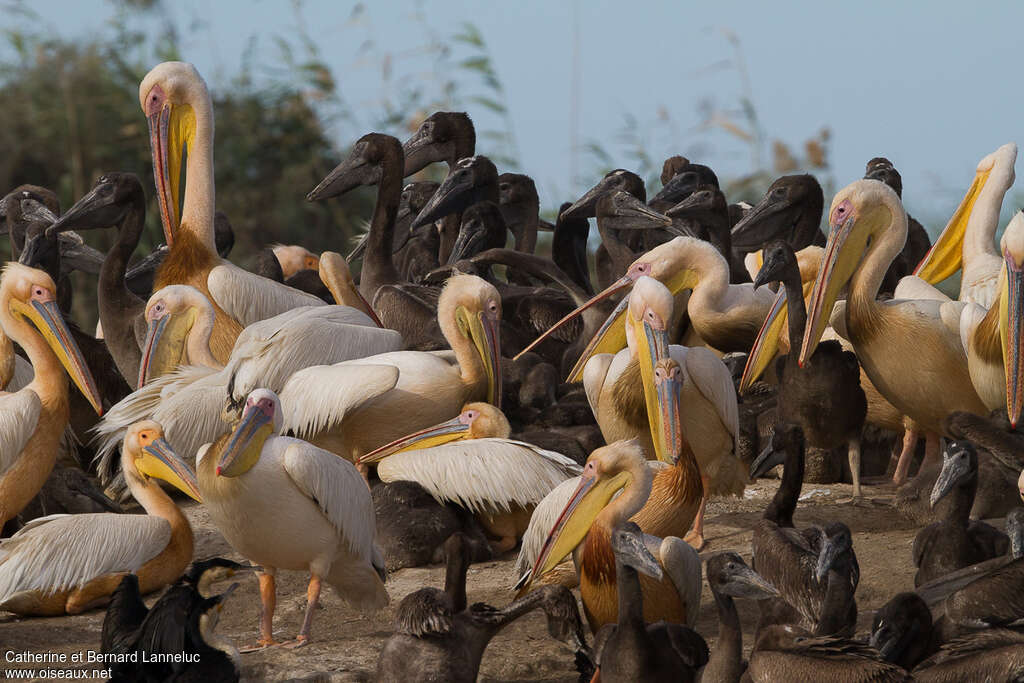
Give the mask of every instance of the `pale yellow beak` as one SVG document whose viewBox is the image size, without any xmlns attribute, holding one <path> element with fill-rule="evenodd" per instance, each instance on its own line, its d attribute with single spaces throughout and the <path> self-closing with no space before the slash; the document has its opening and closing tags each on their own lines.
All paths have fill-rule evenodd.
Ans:
<svg viewBox="0 0 1024 683">
<path fill-rule="evenodd" d="M 956 273 L 962 266 L 962 252 L 967 225 L 976 202 L 991 173 L 992 164 L 983 170 L 978 170 L 964 197 L 945 228 L 913 273 L 932 285 L 937 284 Z"/>
<path fill-rule="evenodd" d="M 1024 348 L 1024 331 L 1022 323 L 1022 316 L 1024 309 L 1024 264 L 1018 265 L 1012 255 L 1006 251 L 1004 258 L 1001 296 L 999 298 L 999 326 L 1006 383 L 1006 399 L 1008 418 L 1014 430 L 1019 422 L 1024 402 L 1024 364 L 1021 359 Z"/>
<path fill-rule="evenodd" d="M 167 102 L 160 110 L 147 117 L 154 171 L 154 177 L 164 230 L 166 244 L 171 245 L 180 222 L 179 210 L 181 193 L 180 188 L 181 168 L 185 150 L 193 142 L 196 123 L 194 111 L 190 105 L 177 105 Z"/>
<path fill-rule="evenodd" d="M 166 313 L 149 321 L 146 338 L 144 343 L 139 369 L 138 387 L 140 388 L 150 381 L 172 371 L 185 362 L 187 340 L 198 314 L 197 308 L 191 307 L 180 313 Z"/>
<path fill-rule="evenodd" d="M 202 502 L 195 473 L 189 465 L 179 456 L 175 452 L 168 442 L 161 438 L 155 440 L 143 448 L 141 457 L 136 460 L 136 467 L 143 474 L 150 477 L 161 479 L 171 484 L 198 502 Z"/>
<path fill-rule="evenodd" d="M 377 462 L 389 456 L 403 451 L 423 449 L 429 448 L 465 438 L 469 435 L 470 424 L 461 415 L 456 418 L 398 439 L 360 457 L 357 462 L 363 464 Z"/>
</svg>

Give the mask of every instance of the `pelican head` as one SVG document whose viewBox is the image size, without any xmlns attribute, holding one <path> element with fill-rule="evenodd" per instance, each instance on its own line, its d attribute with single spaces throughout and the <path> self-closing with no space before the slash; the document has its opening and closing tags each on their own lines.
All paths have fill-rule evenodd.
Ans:
<svg viewBox="0 0 1024 683">
<path fill-rule="evenodd" d="M 302 270 L 319 271 L 319 259 L 316 255 L 299 245 L 288 245 L 276 244 L 271 249 L 281 266 L 283 277 L 288 278 Z"/>
<path fill-rule="evenodd" d="M 341 195 L 359 186 L 376 185 L 381 182 L 383 175 L 383 161 L 390 157 L 401 159 L 401 147 L 399 141 L 392 136 L 379 133 L 368 133 L 360 138 L 352 147 L 347 157 L 324 178 L 307 196 L 307 201 L 317 201 Z"/>
<path fill-rule="evenodd" d="M 500 343 L 499 332 L 502 312 L 500 295 L 495 287 L 481 278 L 471 275 L 458 275 L 448 279 L 438 300 L 438 319 L 445 337 L 455 349 L 457 339 L 469 341 L 476 348 L 488 385 L 487 402 L 500 407 L 502 384 L 500 361 Z"/>
<path fill-rule="evenodd" d="M 192 329 L 200 319 L 205 319 L 208 326 L 212 326 L 214 315 L 212 304 L 199 290 L 187 285 L 171 285 L 155 292 L 148 301 L 145 311 L 147 334 L 142 350 L 139 373 L 138 386 L 142 387 L 149 381 L 173 370 L 183 364 L 195 363 L 197 359 L 189 356 Z"/>
<path fill-rule="evenodd" d="M 459 160 L 449 172 L 435 193 L 413 221 L 410 228 L 414 229 L 445 217 L 450 214 L 462 211 L 475 203 L 489 198 L 484 192 L 484 188 L 498 185 L 498 175 L 496 167 L 492 161 L 485 156 L 478 155 Z"/>
<path fill-rule="evenodd" d="M 283 413 L 280 400 L 276 394 L 268 389 L 256 389 L 248 395 L 239 421 L 231 432 L 217 465 L 216 476 L 236 477 L 248 472 L 259 460 L 265 442 L 270 436 L 279 432 L 283 424 Z"/>
<path fill-rule="evenodd" d="M 448 160 L 455 156 L 461 148 L 471 150 L 475 148 L 475 128 L 468 114 L 461 112 L 435 112 L 421 123 L 415 133 L 403 144 L 404 162 L 404 176 L 407 177 L 421 170 L 431 163 Z"/>
<path fill-rule="evenodd" d="M 744 216 L 733 228 L 731 234 L 732 247 L 744 251 L 754 251 L 774 239 L 781 239 L 791 232 L 794 224 L 799 218 L 805 203 L 817 204 L 816 210 L 820 211 L 823 200 L 823 193 L 820 185 L 813 175 L 804 175 L 784 176 L 776 179 L 768 189 L 760 202 L 749 211 Z"/>
<path fill-rule="evenodd" d="M 205 81 L 192 64 L 181 62 L 164 62 L 153 68 L 141 82 L 139 90 L 140 105 L 147 118 L 149 127 L 151 151 L 154 163 L 154 175 L 166 243 L 171 245 L 179 225 L 180 179 L 183 153 L 194 146 L 197 126 L 203 125 L 206 130 L 212 130 L 213 115 L 210 105 L 210 96 Z"/>
<path fill-rule="evenodd" d="M 556 521 L 547 538 L 532 570 L 522 582 L 524 590 L 537 578 L 543 575 L 559 563 L 583 541 L 596 517 L 608 504 L 616 493 L 627 486 L 639 487 L 641 495 L 635 497 L 628 509 L 624 507 L 616 511 L 622 517 L 618 521 L 628 519 L 641 508 L 650 492 L 652 475 L 646 464 L 645 452 L 636 439 L 619 441 L 595 450 L 588 459 L 580 478 L 580 483 Z"/>
<path fill-rule="evenodd" d="M 69 230 L 104 228 L 119 224 L 124 215 L 135 201 L 144 205 L 145 200 L 140 181 L 135 174 L 114 172 L 105 174 L 98 179 L 92 189 L 80 199 L 47 229 L 48 235 Z"/>
<path fill-rule="evenodd" d="M 651 209 L 648 205 L 630 194 L 620 190 L 614 190 L 605 193 L 598 199 L 595 209 L 596 216 L 605 229 L 620 230 L 640 230 L 672 226 L 671 218 Z"/>
<path fill-rule="evenodd" d="M 486 438 L 508 438 L 511 432 L 510 425 L 502 411 L 490 404 L 481 402 L 474 402 L 465 405 L 459 415 L 450 420 L 413 433 L 378 448 L 360 457 L 358 463 L 362 464 L 379 461 L 388 456 L 404 451 L 425 449 L 459 440 Z"/>
<path fill-rule="evenodd" d="M 626 522 L 612 532 L 611 545 L 618 562 L 656 580 L 661 580 L 663 576 L 663 571 L 659 563 L 646 547 L 643 533 L 638 525 L 633 522 Z"/>
<path fill-rule="evenodd" d="M 694 265 L 697 260 L 705 256 L 724 260 L 709 243 L 688 236 L 679 236 L 650 250 L 632 263 L 624 276 L 564 317 L 517 355 L 517 358 L 533 348 L 564 325 L 587 309 L 619 292 L 630 289 L 641 277 L 648 276 L 664 284 L 673 296 L 684 290 L 695 287 L 699 281 L 699 274 Z M 569 375 L 568 381 L 581 381 L 582 371 L 589 358 L 600 353 L 614 353 L 622 349 L 626 343 L 624 327 L 628 296 L 615 308 L 589 343 Z"/>
<path fill-rule="evenodd" d="M 724 551 L 709 558 L 706 563 L 706 573 L 709 584 L 716 593 L 738 598 L 763 599 L 779 596 L 779 591 L 760 575 L 748 566 L 738 554 L 732 551 Z"/>
<path fill-rule="evenodd" d="M 56 294 L 56 285 L 46 272 L 16 263 L 7 263 L 0 278 L 0 321 L 10 339 L 24 348 L 30 347 L 32 340 L 23 334 L 25 321 L 32 325 L 64 367 L 70 377 L 98 414 L 102 415 L 102 401 L 98 388 L 81 351 L 75 342 L 58 306 Z"/>
<path fill-rule="evenodd" d="M 1007 226 L 1000 243 L 1004 261 L 1000 278 L 999 325 L 1006 383 L 1006 401 L 1008 417 L 1012 427 L 1016 429 L 1024 404 L 1024 362 L 1021 357 L 1024 352 L 1024 328 L 1021 321 L 1024 316 L 1024 211 L 1018 211 Z"/>
<path fill-rule="evenodd" d="M 964 197 L 945 228 L 916 269 L 914 274 L 932 284 L 938 283 L 952 275 L 961 268 L 963 247 L 968 225 L 977 202 L 984 192 L 998 191 L 1000 198 L 1011 187 L 1015 179 L 1014 166 L 1017 154 L 1016 143 L 1007 143 L 981 159 L 977 165 L 975 175 Z M 998 220 L 998 215 L 989 217 L 993 222 Z"/>
<path fill-rule="evenodd" d="M 884 233 L 891 231 L 902 232 L 901 238 L 891 240 L 888 244 L 894 258 L 905 242 L 907 226 L 906 214 L 899 199 L 893 190 L 883 183 L 875 180 L 857 180 L 835 194 L 829 213 L 829 232 L 823 260 L 814 285 L 807 314 L 808 318 L 799 358 L 801 367 L 813 354 L 827 325 L 836 300 L 856 272 L 867 250 L 875 248 Z"/>
<path fill-rule="evenodd" d="M 847 553 L 852 551 L 852 535 L 849 528 L 843 522 L 834 522 L 825 527 L 817 527 L 821 538 L 819 553 L 815 571 L 816 580 L 820 583 L 825 579 L 829 571 L 834 568 L 838 560 Z"/>
<path fill-rule="evenodd" d="M 623 169 L 616 169 L 609 172 L 594 186 L 575 202 L 561 212 L 560 217 L 564 219 L 570 219 L 595 217 L 597 205 L 602 196 L 612 192 L 621 191 L 630 195 L 642 202 L 646 201 L 646 192 L 643 180 L 636 173 Z"/>
<path fill-rule="evenodd" d="M 948 443 L 943 453 L 943 462 L 941 471 L 933 487 L 930 497 L 930 504 L 933 508 L 937 503 L 956 487 L 969 482 L 976 477 L 978 464 L 976 451 L 969 441 L 953 441 Z"/>
<path fill-rule="evenodd" d="M 156 478 L 165 481 L 197 501 L 202 502 L 195 474 L 189 465 L 178 455 L 164 438 L 163 427 L 153 420 L 144 420 L 131 425 L 127 431 L 123 442 L 122 453 L 122 466 L 126 477 L 137 477 L 144 481 L 150 478 Z"/>
</svg>

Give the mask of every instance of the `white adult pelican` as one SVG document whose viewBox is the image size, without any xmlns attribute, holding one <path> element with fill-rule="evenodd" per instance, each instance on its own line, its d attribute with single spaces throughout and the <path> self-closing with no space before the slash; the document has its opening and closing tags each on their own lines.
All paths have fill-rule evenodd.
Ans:
<svg viewBox="0 0 1024 683">
<path fill-rule="evenodd" d="M 437 316 L 443 334 L 451 347 L 451 351 L 429 352 L 403 351 L 374 355 L 326 367 L 308 368 L 292 376 L 282 393 L 285 410 L 285 428 L 325 449 L 354 461 L 377 448 L 417 430 L 435 425 L 456 415 L 466 403 L 483 400 L 494 405 L 500 403 L 501 385 L 499 330 L 501 314 L 500 296 L 494 286 L 474 275 L 458 275 L 448 279 L 438 301 Z M 373 366 L 389 373 L 398 372 L 398 381 L 394 389 L 341 416 L 335 409 L 339 397 L 358 388 L 353 382 L 363 381 L 360 374 L 351 371 L 361 366 Z"/>
<path fill-rule="evenodd" d="M 0 278 L 0 325 L 9 339 L 19 345 L 29 357 L 34 373 L 33 381 L 16 393 L 0 394 L 0 525 L 18 514 L 40 490 L 53 468 L 64 433 L 69 421 L 68 374 L 98 413 L 102 414 L 101 399 L 94 380 L 60 313 L 56 298 L 56 285 L 44 271 L 9 262 Z"/>
<path fill-rule="evenodd" d="M 215 202 L 213 159 L 214 120 L 211 100 L 206 84 L 193 65 L 181 62 L 165 62 L 153 68 L 141 82 L 139 90 L 140 104 L 148 120 L 157 194 L 169 253 L 156 274 L 154 290 L 173 284 L 190 284 L 210 297 L 215 308 L 216 320 L 213 328 L 212 347 L 215 357 L 225 362 L 242 327 L 300 306 L 324 305 L 319 298 L 248 272 L 219 257 L 215 244 L 214 222 Z M 179 220 L 179 182 L 183 152 L 187 147 L 186 184 Z"/>
<path fill-rule="evenodd" d="M 242 417 L 231 433 L 202 448 L 196 459 L 199 487 L 213 522 L 236 551 L 263 567 L 259 579 L 262 608 L 259 647 L 274 645 L 272 622 L 276 603 L 275 576 L 278 569 L 310 571 L 308 602 L 302 628 L 292 645 L 301 646 L 307 643 L 323 580 L 332 585 L 347 602 L 360 609 L 380 609 L 388 603 L 383 557 L 375 542 L 376 532 L 373 506 L 367 486 L 354 465 L 299 439 L 277 436 L 283 424 L 282 404 L 276 393 L 259 388 L 247 397 Z M 346 407 L 352 407 L 394 385 L 394 372 L 390 382 L 382 382 L 380 373 L 365 372 L 361 387 L 345 396 Z"/>
<path fill-rule="evenodd" d="M 174 285 L 155 292 L 147 303 L 145 317 L 149 324 L 140 372 L 140 388 L 112 407 L 96 428 L 101 474 L 108 483 L 117 477 L 116 451 L 128 426 L 139 420 L 151 418 L 164 425 L 168 440 L 180 453 L 194 454 L 202 444 L 213 441 L 229 428 L 220 418 L 226 401 L 239 406 L 249 392 L 261 386 L 282 392 L 289 377 L 302 368 L 340 362 L 404 346 L 397 331 L 378 328 L 366 314 L 347 306 L 300 307 L 248 326 L 236 341 L 226 367 L 215 359 L 210 344 L 214 313 L 211 303 L 198 289 L 184 285 Z"/>
<path fill-rule="evenodd" d="M 509 438 L 511 429 L 507 419 L 500 410 L 487 403 L 476 402 L 465 405 L 459 416 L 440 424 L 411 434 L 366 454 L 359 459 L 360 464 L 376 462 L 378 476 L 383 482 L 416 481 L 441 503 L 451 502 L 473 512 L 489 535 L 498 539 L 493 549 L 499 554 L 511 550 L 526 529 L 534 508 L 550 491 L 567 478 L 578 475 L 581 469 L 573 460 L 561 454 Z"/>
<path fill-rule="evenodd" d="M 703 546 L 703 517 L 708 495 L 741 495 L 748 480 L 746 468 L 735 455 L 735 440 L 739 431 L 737 402 L 730 372 L 719 358 L 708 348 L 669 345 L 668 329 L 673 315 L 673 296 L 665 285 L 652 277 L 640 276 L 630 294 L 626 314 L 626 348 L 613 355 L 609 353 L 593 355 L 585 366 L 583 380 L 588 399 L 606 442 L 637 437 L 649 454 L 668 461 L 659 454 L 659 445 L 652 440 L 648 417 L 659 409 L 654 394 L 644 389 L 655 384 L 654 370 L 658 358 L 667 355 L 677 362 L 682 374 L 682 383 L 679 416 L 683 437 L 692 449 L 700 469 L 704 495 L 689 541 L 699 548 Z"/>
<path fill-rule="evenodd" d="M 33 520 L 10 538 L 0 542 L 0 609 L 23 615 L 48 616 L 78 613 L 104 603 L 120 583 L 125 571 L 137 574 L 141 593 L 149 593 L 177 579 L 192 559 L 193 535 L 188 520 L 153 478 L 162 479 L 198 501 L 199 495 L 195 475 L 164 439 L 161 426 L 151 420 L 132 425 L 125 436 L 121 459 L 129 490 L 146 511 L 145 515 L 102 513 L 47 516 Z"/>
<path fill-rule="evenodd" d="M 595 634 L 603 625 L 617 621 L 618 607 L 614 561 L 608 562 L 611 552 L 611 533 L 644 505 L 651 490 L 652 475 L 641 446 L 635 441 L 613 443 L 595 450 L 588 460 L 577 488 L 551 531 L 531 572 L 519 582 L 524 593 L 538 579 L 572 553 L 580 577 L 580 592 L 588 622 Z M 649 623 L 661 620 L 693 626 L 699 617 L 701 586 L 701 563 L 696 551 L 680 539 L 673 536 L 663 539 L 645 535 L 645 545 L 665 571 L 662 580 L 640 578 L 644 601 L 644 620 Z M 612 500 L 619 489 L 623 493 Z"/>
<path fill-rule="evenodd" d="M 959 335 L 959 319 L 964 303 L 929 300 L 895 300 L 880 302 L 875 299 L 884 273 L 906 239 L 906 214 L 896 194 L 881 181 L 859 180 L 838 192 L 833 201 L 829 216 L 830 229 L 825 258 L 812 291 L 806 329 L 798 361 L 803 364 L 815 351 L 840 292 L 849 284 L 849 293 L 843 314 L 846 329 L 841 331 L 852 343 L 862 367 L 878 390 L 899 410 L 934 437 L 928 440 L 928 457 L 937 457 L 936 448 L 946 415 L 959 409 L 982 415 L 988 412 L 971 383 L 966 356 Z"/>
</svg>

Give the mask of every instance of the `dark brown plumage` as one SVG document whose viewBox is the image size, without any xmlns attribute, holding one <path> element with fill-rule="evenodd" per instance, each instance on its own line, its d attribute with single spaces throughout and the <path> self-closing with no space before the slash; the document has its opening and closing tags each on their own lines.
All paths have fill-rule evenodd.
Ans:
<svg viewBox="0 0 1024 683">
<path fill-rule="evenodd" d="M 747 674 L 753 683 L 775 683 L 779 681 L 828 681 L 832 683 L 900 683 L 912 680 L 908 673 L 896 665 L 883 661 L 876 650 L 856 641 L 830 636 L 812 636 L 792 626 L 773 626 L 760 633 L 751 656 Z"/>
<path fill-rule="evenodd" d="M 666 213 L 674 221 L 678 218 L 690 219 L 694 237 L 710 242 L 723 256 L 729 264 L 731 283 L 742 283 L 750 281 L 750 277 L 741 259 L 733 255 L 729 212 L 725 196 L 718 187 L 711 185 L 701 185 L 682 201 L 669 209 Z"/>
<path fill-rule="evenodd" d="M 918 221 L 908 214 L 907 219 L 907 237 L 904 247 L 889 266 L 880 288 L 880 293 L 892 293 L 901 278 L 914 273 L 913 272 L 932 246 L 927 231 Z M 889 159 L 881 157 L 871 158 L 866 165 L 864 178 L 878 180 L 885 183 L 895 191 L 898 196 L 902 197 L 902 178 Z"/>
<path fill-rule="evenodd" d="M 732 230 L 732 246 L 741 252 L 752 252 L 764 247 L 772 241 L 781 239 L 797 251 L 811 245 L 825 246 L 825 237 L 820 228 L 824 202 L 824 196 L 821 186 L 812 174 L 797 175 L 783 176 L 775 180 L 769 187 L 761 201 L 746 214 Z"/>
</svg>

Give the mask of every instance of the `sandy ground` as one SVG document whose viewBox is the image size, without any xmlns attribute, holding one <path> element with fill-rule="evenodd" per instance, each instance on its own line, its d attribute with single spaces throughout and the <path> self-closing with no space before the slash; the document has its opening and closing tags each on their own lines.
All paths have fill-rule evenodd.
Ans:
<svg viewBox="0 0 1024 683">
<path fill-rule="evenodd" d="M 851 528 L 862 575 L 857 596 L 860 611 L 858 633 L 869 629 L 872 611 L 897 592 L 913 589 L 912 542 L 917 529 L 891 509 L 892 489 L 881 485 L 864 487 L 864 501 L 855 505 L 848 502 L 852 487 L 844 484 L 825 485 L 805 484 L 795 520 L 799 526 L 841 519 Z M 278 648 L 243 655 L 243 681 L 372 681 L 379 651 L 392 630 L 392 607 L 374 615 L 361 615 L 345 605 L 330 589 L 326 589 L 322 608 L 315 616 L 312 641 L 307 647 L 292 651 Z M 482 681 L 576 681 L 572 655 L 568 648 L 547 636 L 542 614 L 536 613 L 518 621 L 492 641 L 484 657 L 480 675 Z M 98 648 L 103 611 L 94 611 L 80 616 L 23 620 L 10 615 L 0 616 L 0 642 L 3 650 L 76 653 Z M 752 526 L 779 483 L 775 480 L 761 480 L 749 487 L 744 498 L 712 501 L 706 527 L 709 544 L 703 555 L 731 548 L 749 559 Z M 219 630 L 243 645 L 255 640 L 259 601 L 255 577 L 245 577 L 222 615 Z M 474 565 L 468 575 L 469 602 L 484 601 L 500 607 L 510 601 L 514 553 L 500 560 Z M 304 610 L 306 576 L 285 571 L 278 582 L 277 637 L 290 638 L 298 631 Z M 404 569 L 389 576 L 388 585 L 393 607 L 401 598 L 423 586 L 442 586 L 443 567 Z M 214 530 L 201 507 L 193 504 L 186 509 L 196 531 L 196 557 L 219 555 L 240 559 Z M 713 650 L 718 627 L 714 604 L 705 581 L 699 630 Z M 748 650 L 756 615 L 756 606 L 738 600 Z"/>
</svg>

